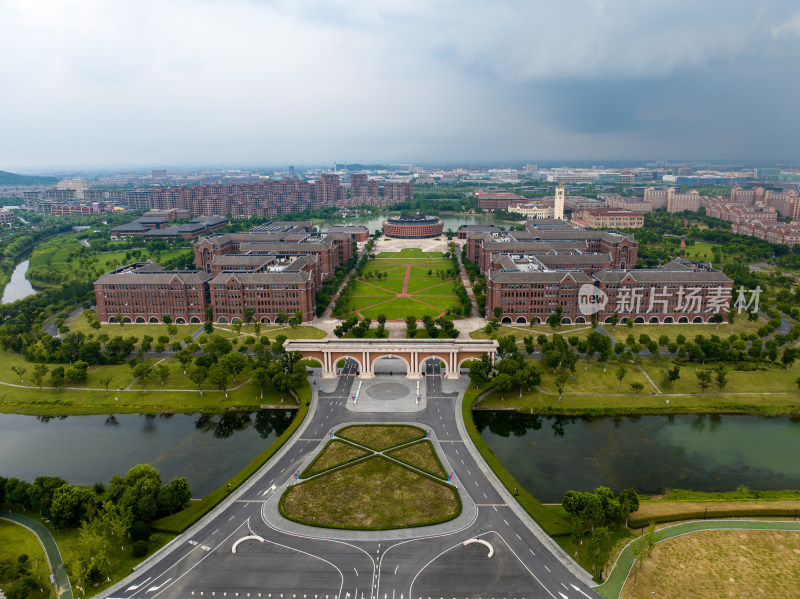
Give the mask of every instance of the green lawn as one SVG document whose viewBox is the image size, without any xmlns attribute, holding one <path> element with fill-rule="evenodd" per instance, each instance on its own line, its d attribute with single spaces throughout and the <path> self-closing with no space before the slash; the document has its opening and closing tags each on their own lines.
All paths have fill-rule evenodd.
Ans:
<svg viewBox="0 0 800 599">
<path fill-rule="evenodd" d="M 367 282 L 359 280 L 354 281 L 352 295 L 355 296 L 366 296 L 374 294 L 393 295 L 402 292 L 404 278 L 386 279 L 376 279 L 372 278 Z"/>
<path fill-rule="evenodd" d="M 105 324 L 97 331 L 89 326 L 89 324 L 84 316 L 80 315 L 67 325 L 71 332 L 81 332 L 88 336 L 90 334 L 97 335 L 105 333 L 111 338 L 118 336 L 125 338 L 132 336 L 138 337 L 140 342 L 144 335 L 152 336 L 156 341 L 159 336 L 166 336 L 170 338 L 170 342 L 182 340 L 186 335 L 190 335 L 196 331 L 203 325 L 195 324 L 177 325 L 178 331 L 174 337 L 170 337 L 167 331 L 167 325 L 162 323 L 156 324 L 124 324 L 121 326 L 118 324 Z"/>
<path fill-rule="evenodd" d="M 27 563 L 30 567 L 32 572 L 45 591 L 41 593 L 38 587 L 28 594 L 28 599 L 44 599 L 55 595 L 54 587 L 50 587 L 49 582 L 50 571 L 44 550 L 35 535 L 26 528 L 5 520 L 0 520 L 0 559 L 6 559 L 16 566 L 19 556 L 24 555 L 28 556 Z M 11 582 L 2 584 L 2 589 L 8 592 Z"/>
<path fill-rule="evenodd" d="M 402 319 L 410 315 L 413 315 L 420 319 L 427 315 L 433 317 L 437 317 L 446 310 L 418 302 L 410 298 L 399 298 L 370 308 L 359 310 L 364 317 L 369 317 L 373 319 L 377 318 L 377 315 L 383 313 L 389 320 Z"/>
<path fill-rule="evenodd" d="M 281 498 L 280 511 L 285 517 L 306 524 L 326 527 L 365 530 L 384 530 L 428 525 L 453 519 L 462 511 L 457 489 L 378 455 L 369 458 L 289 487 Z"/>
<path fill-rule="evenodd" d="M 393 280 L 388 280 L 372 283 L 368 283 L 359 281 L 354 284 L 353 292 L 349 297 L 394 297 L 402 288 L 402 280 L 395 279 Z M 395 290 L 387 289 L 391 286 L 395 286 L 399 288 Z"/>
<path fill-rule="evenodd" d="M 444 281 L 435 277 L 425 278 L 410 278 L 408 286 L 408 293 L 414 293 L 433 288 L 438 289 L 444 289 L 449 292 L 452 287 L 452 280 L 446 280 Z"/>
<path fill-rule="evenodd" d="M 769 366 L 765 363 L 762 364 L 765 370 L 749 371 L 736 371 L 737 363 L 726 363 L 728 384 L 722 390 L 727 393 L 737 392 L 741 393 L 798 392 L 797 378 L 800 374 L 800 363 L 796 363 L 787 370 L 780 366 Z M 701 393 L 696 372 L 715 367 L 718 363 L 710 363 L 705 366 L 699 363 L 688 363 L 680 368 L 680 377 L 673 386 L 662 390 L 666 393 Z M 642 366 L 656 383 L 660 385 L 661 371 L 674 367 L 672 361 L 665 361 L 658 365 L 646 360 Z M 719 389 L 715 383 L 716 377 L 712 374 L 712 385 L 704 392 L 708 395 L 719 393 Z"/>
<path fill-rule="evenodd" d="M 327 444 L 307 468 L 301 473 L 300 478 L 308 478 L 334 468 L 371 454 L 368 450 L 363 449 L 344 441 L 337 439 L 332 439 Z"/>
<path fill-rule="evenodd" d="M 340 429 L 336 432 L 337 436 L 376 451 L 381 451 L 413 441 L 424 438 L 426 434 L 424 430 L 418 427 L 410 425 L 352 425 Z"/>
<path fill-rule="evenodd" d="M 427 440 L 423 440 L 388 452 L 384 455 L 386 455 L 406 463 L 438 478 L 443 479 L 447 479 L 447 474 L 431 442 Z"/>
</svg>

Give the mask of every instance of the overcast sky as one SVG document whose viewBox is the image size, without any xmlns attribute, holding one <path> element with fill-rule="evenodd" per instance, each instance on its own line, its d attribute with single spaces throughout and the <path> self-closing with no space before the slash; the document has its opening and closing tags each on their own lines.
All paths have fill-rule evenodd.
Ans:
<svg viewBox="0 0 800 599">
<path fill-rule="evenodd" d="M 715 159 L 800 160 L 800 4 L 795 0 L 665 0 L 590 1 L 572 0 L 389 0 L 223 0 L 0 0 L 0 170 L 69 166 L 215 164 L 298 164 L 367 161 L 482 161 L 567 159 Z"/>
</svg>

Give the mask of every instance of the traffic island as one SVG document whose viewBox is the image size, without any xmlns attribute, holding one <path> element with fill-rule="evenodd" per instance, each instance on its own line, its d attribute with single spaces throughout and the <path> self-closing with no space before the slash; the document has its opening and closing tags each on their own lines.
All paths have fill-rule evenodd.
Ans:
<svg viewBox="0 0 800 599">
<path fill-rule="evenodd" d="M 344 427 L 336 434 L 350 442 L 332 439 L 300 476 L 310 478 L 288 487 L 280 499 L 279 508 L 281 516 L 298 523 L 318 527 L 367 531 L 389 530 L 433 525 L 456 519 L 462 511 L 462 502 L 456 487 L 445 482 L 446 474 L 434 447 L 428 440 L 419 440 L 427 435 L 420 427 L 404 425 L 365 425 Z"/>
</svg>

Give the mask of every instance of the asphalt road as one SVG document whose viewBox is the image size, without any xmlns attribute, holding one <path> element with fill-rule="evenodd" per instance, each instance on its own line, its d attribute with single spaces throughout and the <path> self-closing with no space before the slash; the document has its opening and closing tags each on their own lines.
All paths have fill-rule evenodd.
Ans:
<svg viewBox="0 0 800 599">
<path fill-rule="evenodd" d="M 538 539 L 519 518 L 485 476 L 462 441 L 455 419 L 461 416 L 455 393 L 443 393 L 438 363 L 431 365 L 424 380 L 428 403 L 423 411 L 407 413 L 370 413 L 349 411 L 346 406 L 356 374 L 356 363 L 348 362 L 333 393 L 321 392 L 306 428 L 285 451 L 279 453 L 256 476 L 254 484 L 183 535 L 173 551 L 163 552 L 104 596 L 131 599 L 158 599 L 196 597 L 220 599 L 339 599 L 528 598 L 574 599 L 599 596 L 577 578 Z M 366 540 L 342 540 L 333 529 L 314 529 L 314 536 L 278 531 L 261 515 L 264 501 L 280 491 L 280 486 L 294 477 L 309 456 L 339 423 L 378 422 L 416 422 L 430 427 L 438 439 L 450 472 L 456 475 L 460 493 L 469 493 L 477 506 L 477 517 L 460 530 L 432 537 L 421 529 L 420 537 L 393 541 L 376 533 L 365 534 Z M 484 542 L 463 543 L 476 538 Z"/>
</svg>

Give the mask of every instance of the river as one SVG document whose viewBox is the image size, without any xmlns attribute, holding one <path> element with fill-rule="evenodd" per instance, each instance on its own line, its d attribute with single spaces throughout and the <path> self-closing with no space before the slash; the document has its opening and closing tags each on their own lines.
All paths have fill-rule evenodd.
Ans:
<svg viewBox="0 0 800 599">
<path fill-rule="evenodd" d="M 13 271 L 10 279 L 3 292 L 2 298 L 0 302 L 4 304 L 13 302 L 37 293 L 25 276 L 29 266 L 29 260 L 24 260 L 18 264 Z"/>
<path fill-rule="evenodd" d="M 742 415 L 694 415 L 611 417 L 592 418 L 523 416 L 512 412 L 475 411 L 474 418 L 484 440 L 507 470 L 529 492 L 543 502 L 560 502 L 566 490 L 590 491 L 601 485 L 609 487 L 616 493 L 630 486 L 643 494 L 659 494 L 670 488 L 703 491 L 732 491 L 741 485 L 758 490 L 800 489 L 800 421 L 784 418 L 764 418 Z"/>
<path fill-rule="evenodd" d="M 271 444 L 291 423 L 295 412 L 280 410 L 264 410 L 257 412 L 229 412 L 211 415 L 189 414 L 46 417 L 0 414 L 0 475 L 32 481 L 38 476 L 61 476 L 74 485 L 90 485 L 98 481 L 107 483 L 114 474 L 124 474 L 136 464 L 148 463 L 159 471 L 165 483 L 176 477 L 187 477 L 194 498 L 201 497 L 220 486 L 245 467 Z"/>
</svg>

